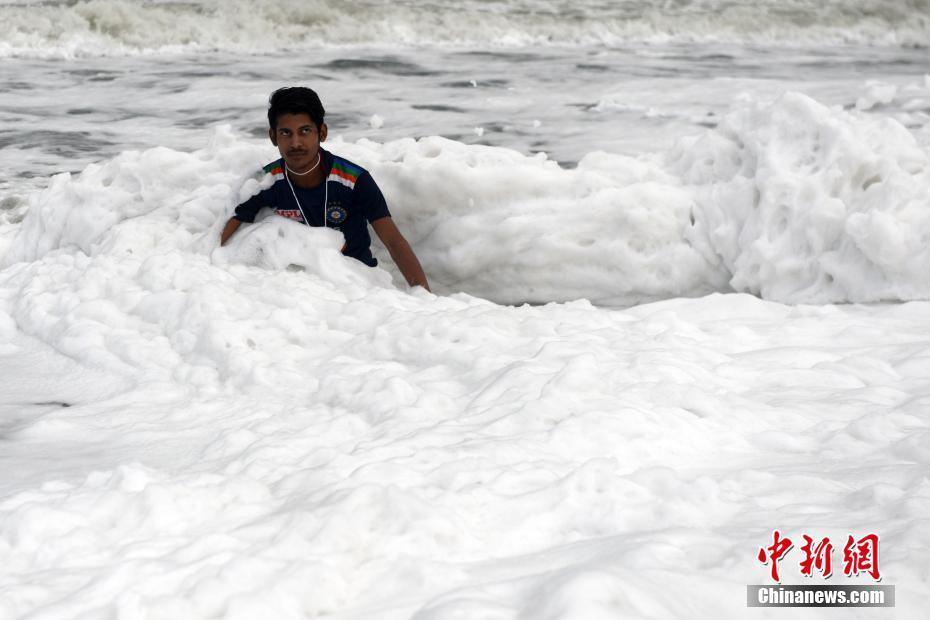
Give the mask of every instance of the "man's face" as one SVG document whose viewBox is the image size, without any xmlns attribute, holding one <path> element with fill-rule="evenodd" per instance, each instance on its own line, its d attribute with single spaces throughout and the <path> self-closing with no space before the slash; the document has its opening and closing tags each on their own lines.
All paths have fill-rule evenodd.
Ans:
<svg viewBox="0 0 930 620">
<path fill-rule="evenodd" d="M 325 122 L 319 130 L 308 114 L 282 114 L 277 117 L 277 129 L 269 129 L 269 135 L 273 144 L 277 146 L 288 167 L 295 171 L 299 172 L 310 168 L 316 164 L 319 151 L 320 143 L 325 140 L 327 131 Z"/>
</svg>

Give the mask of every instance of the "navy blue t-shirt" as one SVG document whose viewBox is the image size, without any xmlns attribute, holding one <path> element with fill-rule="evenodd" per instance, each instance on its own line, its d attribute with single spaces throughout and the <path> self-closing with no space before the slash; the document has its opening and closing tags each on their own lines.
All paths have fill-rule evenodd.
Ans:
<svg viewBox="0 0 930 620">
<path fill-rule="evenodd" d="M 313 188 L 302 188 L 289 183 L 284 174 L 283 160 L 277 160 L 264 168 L 265 173 L 273 175 L 274 183 L 235 208 L 235 218 L 243 222 L 253 222 L 261 208 L 272 208 L 279 215 L 316 227 L 323 226 L 323 203 L 326 198 L 326 226 L 342 232 L 346 242 L 341 252 L 371 266 L 376 266 L 377 262 L 370 250 L 371 239 L 368 228 L 368 223 L 390 215 L 382 193 L 368 171 L 353 163 L 320 149 L 326 181 Z M 299 205 L 294 199 L 295 192 Z"/>
</svg>

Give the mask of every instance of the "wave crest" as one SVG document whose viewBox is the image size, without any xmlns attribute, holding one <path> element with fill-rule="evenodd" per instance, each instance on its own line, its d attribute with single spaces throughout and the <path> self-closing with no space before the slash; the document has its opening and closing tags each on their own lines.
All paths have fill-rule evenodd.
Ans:
<svg viewBox="0 0 930 620">
<path fill-rule="evenodd" d="M 400 46 L 440 45 L 491 46 L 558 45 L 619 45 L 637 42 L 690 43 L 849 44 L 930 46 L 930 7 L 924 0 L 859 0 L 839 3 L 799 0 L 789 3 L 771 0 L 746 6 L 726 4 L 718 0 L 694 0 L 678 2 L 557 3 L 523 0 L 489 3 L 472 0 L 457 4 L 346 0 L 335 5 L 317 0 L 201 0 L 197 2 L 136 3 L 125 0 L 88 0 L 77 2 L 0 4 L 0 56 L 53 57 L 107 56 L 211 50 L 259 52 L 354 44 Z"/>
</svg>

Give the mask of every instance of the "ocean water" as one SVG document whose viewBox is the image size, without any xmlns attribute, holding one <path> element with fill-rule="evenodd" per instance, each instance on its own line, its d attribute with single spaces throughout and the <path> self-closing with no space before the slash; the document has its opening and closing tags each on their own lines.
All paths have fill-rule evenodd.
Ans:
<svg viewBox="0 0 930 620">
<path fill-rule="evenodd" d="M 745 98 L 769 100 L 786 90 L 802 92 L 827 105 L 864 108 L 898 120 L 927 145 L 926 44 L 930 37 L 930 9 L 926 2 L 726 2 L 704 0 L 693 2 L 473 2 L 469 3 L 345 2 L 334 8 L 315 2 L 0 2 L 0 43 L 2 102 L 3 189 L 42 186 L 25 179 L 78 170 L 91 161 L 157 145 L 188 149 L 202 147 L 214 125 L 227 123 L 246 136 L 261 137 L 265 132 L 264 109 L 268 93 L 280 85 L 302 83 L 318 89 L 328 107 L 333 132 L 350 140 L 368 138 L 382 142 L 400 138 L 439 135 L 458 141 L 509 147 L 525 153 L 544 152 L 569 168 L 592 150 L 635 155 L 669 149 L 676 140 L 717 124 L 724 113 Z"/>
<path fill-rule="evenodd" d="M 743 618 L 747 584 L 768 583 L 768 568 L 755 558 L 777 528 L 793 537 L 881 534 L 883 582 L 897 587 L 896 609 L 807 610 L 806 617 L 916 618 L 930 603 L 930 415 L 930 3 L 923 1 L 744 2 L 723 0 L 382 2 L 0 1 L 0 327 L 0 594 L 0 618 L 42 618 Z M 227 247 L 218 248 L 219 229 L 243 194 L 243 181 L 277 154 L 267 139 L 266 98 L 276 87 L 313 86 L 326 104 L 331 149 L 371 169 L 437 293 L 407 289 L 380 245 L 381 268 L 371 270 L 340 257 L 338 234 L 271 218 L 241 230 Z M 781 567 L 787 583 L 873 583 L 869 577 L 803 578 L 794 557 Z"/>
</svg>

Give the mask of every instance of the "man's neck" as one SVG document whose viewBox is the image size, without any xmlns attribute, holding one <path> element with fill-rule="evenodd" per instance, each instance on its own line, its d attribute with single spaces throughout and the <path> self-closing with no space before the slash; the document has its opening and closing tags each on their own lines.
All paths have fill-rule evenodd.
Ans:
<svg viewBox="0 0 930 620">
<path fill-rule="evenodd" d="M 307 169 L 309 172 L 302 170 L 294 170 L 288 167 L 285 161 L 285 172 L 292 183 L 296 186 L 304 188 L 311 188 L 319 186 L 324 179 L 323 154 L 321 150 L 318 155 L 319 159 Z"/>
</svg>

